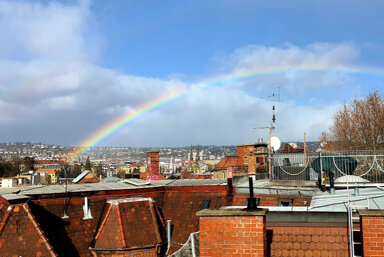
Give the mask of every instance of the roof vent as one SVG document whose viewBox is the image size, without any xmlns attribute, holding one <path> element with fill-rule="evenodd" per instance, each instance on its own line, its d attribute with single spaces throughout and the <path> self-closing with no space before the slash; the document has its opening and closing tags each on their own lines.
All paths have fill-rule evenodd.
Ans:
<svg viewBox="0 0 384 257">
<path fill-rule="evenodd" d="M 90 208 L 89 204 L 89 200 L 86 196 L 84 199 L 84 202 L 83 209 L 84 215 L 83 220 L 90 219 L 94 218 L 92 217 Z"/>
<path fill-rule="evenodd" d="M 354 187 L 354 196 L 359 196 L 359 188 L 357 184 L 355 184 Z"/>
</svg>

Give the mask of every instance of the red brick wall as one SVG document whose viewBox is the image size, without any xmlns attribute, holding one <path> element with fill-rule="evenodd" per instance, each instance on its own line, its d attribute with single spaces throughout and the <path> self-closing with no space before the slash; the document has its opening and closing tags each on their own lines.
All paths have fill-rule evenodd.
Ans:
<svg viewBox="0 0 384 257">
<path fill-rule="evenodd" d="M 203 257 L 248 257 L 266 256 L 266 237 L 265 216 L 217 216 L 213 217 L 200 217 L 200 256 Z"/>
<path fill-rule="evenodd" d="M 228 205 L 225 191 L 221 192 L 182 192 L 167 192 L 164 196 L 164 201 L 163 206 L 161 206 L 165 220 L 171 220 L 173 226 L 172 237 L 172 242 L 180 244 L 184 244 L 192 232 L 199 231 L 199 220 L 195 213 L 199 211 L 204 200 L 211 200 L 210 207 L 208 207 L 213 209 Z M 176 250 L 179 248 L 175 246 L 172 250 Z"/>
<path fill-rule="evenodd" d="M 159 176 L 159 152 L 147 152 L 147 160 L 146 158 L 147 166 L 147 175 L 150 176 Z M 150 162 L 149 160 L 150 157 Z"/>
<path fill-rule="evenodd" d="M 326 256 L 334 256 L 347 257 L 349 256 L 348 235 L 348 231 L 345 223 L 341 224 L 337 223 L 332 224 L 330 223 L 274 223 L 276 224 L 267 223 L 267 245 L 268 256 L 279 256 L 283 257 L 296 256 L 304 257 L 305 256 L 319 257 Z"/>
<path fill-rule="evenodd" d="M 363 243 L 363 251 L 365 257 L 369 257 L 384 256 L 384 216 L 379 217 L 377 216 L 361 216 L 361 224 Z"/>
<path fill-rule="evenodd" d="M 311 202 L 311 196 L 296 195 L 277 195 L 255 194 L 255 198 L 260 198 L 260 206 L 279 206 L 279 199 L 292 199 L 293 201 L 292 207 L 293 206 L 309 206 Z M 246 204 L 246 200 L 249 196 L 249 194 L 243 193 L 236 193 L 232 204 L 234 206 L 245 206 Z"/>
</svg>

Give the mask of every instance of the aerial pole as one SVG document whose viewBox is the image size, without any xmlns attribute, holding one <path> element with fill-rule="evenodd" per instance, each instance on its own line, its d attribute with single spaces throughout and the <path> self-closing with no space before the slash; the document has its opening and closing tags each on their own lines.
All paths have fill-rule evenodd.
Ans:
<svg viewBox="0 0 384 257">
<path fill-rule="evenodd" d="M 305 168 L 307 164 L 306 153 L 306 132 L 304 132 L 304 164 Z"/>
<path fill-rule="evenodd" d="M 272 121 L 269 127 L 261 127 L 253 128 L 253 130 L 266 129 L 267 129 L 268 133 L 268 171 L 270 179 L 272 176 L 272 157 L 273 151 L 272 147 L 271 136 L 275 134 L 276 123 L 275 102 L 275 97 L 277 97 L 277 102 L 280 102 L 280 88 L 282 87 L 278 87 L 278 94 L 272 93 L 274 94 L 267 96 L 263 97 L 259 97 L 257 98 L 263 99 L 272 98 L 273 105 L 272 110 Z"/>
</svg>

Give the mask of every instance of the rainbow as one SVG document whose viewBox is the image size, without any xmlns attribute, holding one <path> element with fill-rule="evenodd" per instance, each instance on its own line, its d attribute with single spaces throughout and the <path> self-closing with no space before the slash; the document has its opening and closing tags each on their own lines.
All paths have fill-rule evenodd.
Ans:
<svg viewBox="0 0 384 257">
<path fill-rule="evenodd" d="M 134 109 L 122 114 L 121 116 L 102 127 L 77 145 L 79 145 L 77 150 L 70 155 L 69 160 L 71 162 L 78 159 L 92 149 L 92 147 L 99 145 L 104 140 L 114 134 L 122 128 L 128 125 L 139 118 L 154 111 L 163 106 L 171 102 L 184 96 L 192 94 L 210 87 L 218 86 L 258 76 L 262 76 L 286 73 L 317 72 L 332 72 L 339 73 L 360 74 L 372 76 L 383 77 L 384 73 L 383 69 L 368 67 L 352 67 L 338 66 L 332 67 L 321 65 L 311 65 L 303 67 L 282 66 L 278 66 L 259 68 L 256 70 L 242 70 L 230 75 L 225 75 L 196 84 L 191 85 L 189 88 L 183 88 L 167 93 L 140 105 Z"/>
</svg>

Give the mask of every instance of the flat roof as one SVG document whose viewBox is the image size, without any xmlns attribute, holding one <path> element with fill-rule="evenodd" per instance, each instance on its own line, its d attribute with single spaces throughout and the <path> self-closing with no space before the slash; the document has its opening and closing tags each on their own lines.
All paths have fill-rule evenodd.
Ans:
<svg viewBox="0 0 384 257">
<path fill-rule="evenodd" d="M 165 187 L 170 186 L 174 187 L 193 186 L 224 186 L 227 184 L 226 180 L 202 179 L 165 180 L 161 180 L 148 182 L 140 179 L 127 179 L 122 182 L 91 183 L 79 184 L 44 185 L 34 186 L 29 186 L 9 188 L 0 188 L 0 195 L 8 200 L 14 200 L 14 196 L 17 195 L 17 198 L 38 195 L 52 194 L 73 193 L 86 192 L 120 190 L 125 190 L 147 188 Z"/>
<path fill-rule="evenodd" d="M 347 211 L 347 206 L 349 202 L 358 209 L 384 209 L 384 189 L 377 187 L 372 188 L 359 188 L 359 195 L 357 196 L 354 195 L 354 188 L 341 190 L 335 190 L 335 194 L 331 194 L 327 191 L 325 192 L 317 191 L 312 198 L 311 204 L 308 209 L 314 211 L 330 211 L 328 212 L 337 211 Z"/>
<path fill-rule="evenodd" d="M 266 146 L 269 144 L 267 143 L 262 142 L 264 143 L 255 142 L 257 143 L 251 143 L 236 145 L 239 146 Z"/>
</svg>

